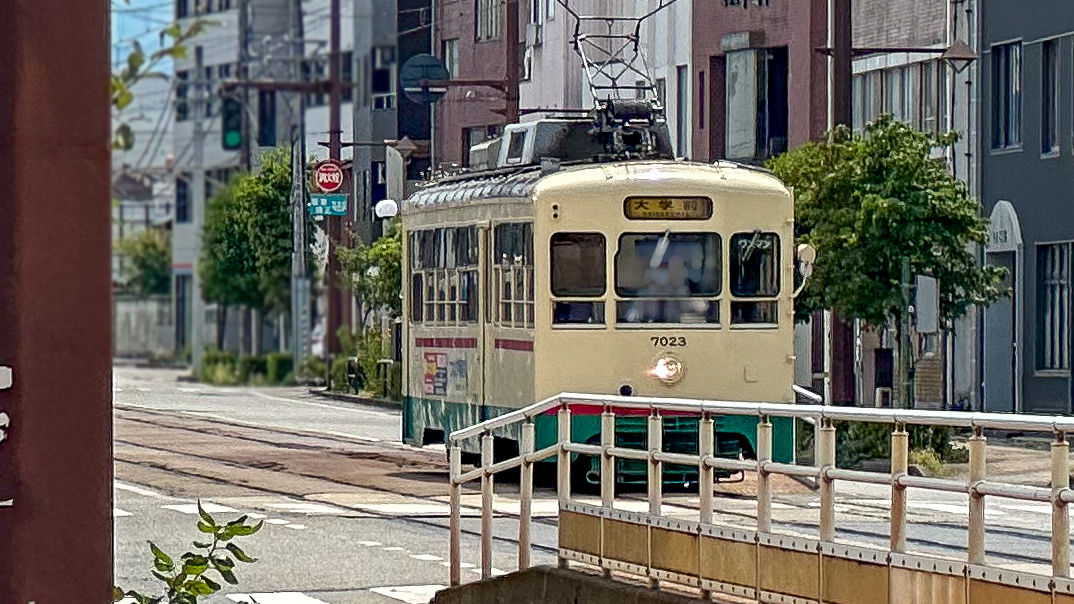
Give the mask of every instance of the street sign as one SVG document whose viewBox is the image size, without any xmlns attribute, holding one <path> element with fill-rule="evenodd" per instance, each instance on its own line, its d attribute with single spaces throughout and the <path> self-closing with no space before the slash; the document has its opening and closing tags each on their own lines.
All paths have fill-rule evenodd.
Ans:
<svg viewBox="0 0 1074 604">
<path fill-rule="evenodd" d="M 412 57 L 400 68 L 400 80 L 406 97 L 417 104 L 431 104 L 441 99 L 447 93 L 447 88 L 443 86 L 427 86 L 421 81 L 445 81 L 450 79 L 450 73 L 438 58 L 429 54 L 420 54 Z"/>
<path fill-rule="evenodd" d="M 342 168 L 339 163 L 333 160 L 326 160 L 315 167 L 314 172 L 314 183 L 323 193 L 333 193 L 342 188 L 344 181 L 344 173 Z"/>
<path fill-rule="evenodd" d="M 348 196 L 344 194 L 311 194 L 311 200 L 308 206 L 310 215 L 315 216 L 347 216 Z"/>
</svg>

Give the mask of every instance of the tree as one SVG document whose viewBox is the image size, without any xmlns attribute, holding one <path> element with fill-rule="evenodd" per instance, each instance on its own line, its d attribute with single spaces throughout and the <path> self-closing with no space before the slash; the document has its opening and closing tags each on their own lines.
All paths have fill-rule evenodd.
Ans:
<svg viewBox="0 0 1074 604">
<path fill-rule="evenodd" d="M 147 228 L 133 236 L 122 239 L 117 244 L 118 251 L 124 255 L 129 262 L 126 269 L 125 287 L 141 296 L 164 295 L 170 292 L 171 274 L 171 239 L 169 231 L 157 228 Z"/>
<path fill-rule="evenodd" d="M 223 348 L 223 335 L 225 331 L 227 308 L 231 306 L 260 307 L 262 301 L 259 288 L 259 277 L 249 235 L 248 216 L 236 196 L 237 191 L 250 176 L 242 175 L 234 179 L 209 201 L 202 236 L 202 246 L 199 267 L 203 296 L 206 301 L 219 304 L 217 348 Z"/>
<path fill-rule="evenodd" d="M 402 249 L 401 230 L 397 221 L 392 221 L 387 232 L 371 245 L 366 245 L 359 237 L 354 237 L 355 244 L 351 247 L 338 247 L 336 253 L 341 265 L 341 272 L 345 287 L 353 294 L 358 306 L 358 327 L 361 334 L 370 315 L 379 311 L 384 311 L 394 318 L 402 315 L 400 294 L 402 281 L 401 254 Z"/>
<path fill-rule="evenodd" d="M 236 194 L 247 215 L 247 230 L 258 277 L 258 283 L 264 310 L 287 312 L 290 307 L 291 258 L 293 246 L 292 213 L 291 202 L 292 180 L 291 158 L 287 148 L 279 148 L 262 156 L 259 170 L 251 177 L 243 181 Z"/>
<path fill-rule="evenodd" d="M 902 266 L 907 263 L 911 275 L 930 275 L 938 280 L 941 318 L 947 329 L 972 306 L 989 304 L 1001 295 L 1002 268 L 978 265 L 971 246 L 986 243 L 988 222 L 980 216 L 978 204 L 968 196 L 966 186 L 948 172 L 944 154 L 958 138 L 954 133 L 938 137 L 914 130 L 886 114 L 866 126 L 864 134 L 855 134 L 845 127 L 835 128 L 823 142 L 811 143 L 771 160 L 769 166 L 796 194 L 796 236 L 817 248 L 817 262 L 811 279 L 795 308 L 800 318 L 820 309 L 831 309 L 848 318 L 856 318 L 878 326 L 894 321 L 899 327 L 901 344 L 907 305 Z M 905 361 L 901 361 L 900 372 L 909 370 Z"/>
</svg>

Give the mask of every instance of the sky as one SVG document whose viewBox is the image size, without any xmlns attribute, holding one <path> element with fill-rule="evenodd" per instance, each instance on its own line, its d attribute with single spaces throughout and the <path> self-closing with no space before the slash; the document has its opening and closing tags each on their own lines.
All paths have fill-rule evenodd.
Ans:
<svg viewBox="0 0 1074 604">
<path fill-rule="evenodd" d="M 122 64 L 130 50 L 132 41 L 137 40 L 148 53 L 159 47 L 159 32 L 174 20 L 174 2 L 170 0 L 112 0 L 112 45 L 113 65 Z"/>
</svg>

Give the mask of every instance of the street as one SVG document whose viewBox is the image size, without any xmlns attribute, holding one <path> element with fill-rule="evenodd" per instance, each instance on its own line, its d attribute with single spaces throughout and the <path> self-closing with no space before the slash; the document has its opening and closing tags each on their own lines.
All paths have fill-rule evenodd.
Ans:
<svg viewBox="0 0 1074 604">
<path fill-rule="evenodd" d="M 323 400 L 300 388 L 220 388 L 178 381 L 179 371 L 118 367 L 115 371 L 115 570 L 117 583 L 126 589 L 153 590 L 148 539 L 176 557 L 199 538 L 195 502 L 200 499 L 208 512 L 226 521 L 245 513 L 266 523 L 261 533 L 241 540 L 245 550 L 260 561 L 236 568 L 239 583 L 207 601 L 268 604 L 400 602 L 423 604 L 448 581 L 448 523 L 447 470 L 443 446 L 415 449 L 398 443 L 400 415 L 396 410 Z M 990 563 L 1028 571 L 1048 571 L 1050 506 L 989 499 L 987 514 L 989 529 L 986 543 Z M 914 552 L 956 558 L 964 555 L 967 506 L 963 496 L 910 491 L 909 548 Z M 838 484 L 837 536 L 845 544 L 886 546 L 888 530 L 888 487 Z M 817 494 L 806 486 L 788 479 L 775 481 L 774 521 L 777 532 L 809 537 L 817 534 Z M 509 572 L 517 569 L 517 484 L 497 484 L 493 572 Z M 533 563 L 555 564 L 557 502 L 551 490 L 534 497 Z M 717 486 L 716 523 L 754 528 L 751 481 Z M 464 581 L 479 578 L 479 493 L 471 489 L 463 492 L 463 539 Z M 664 515 L 696 520 L 698 501 L 696 493 L 667 494 Z M 627 493 L 617 501 L 617 508 L 646 511 L 644 493 Z M 1011 450 L 1010 459 L 1036 458 L 1046 470 L 1047 454 Z M 1001 452 L 993 458 L 998 471 L 1011 464 Z M 1034 480 L 1019 460 L 1018 473 Z"/>
</svg>

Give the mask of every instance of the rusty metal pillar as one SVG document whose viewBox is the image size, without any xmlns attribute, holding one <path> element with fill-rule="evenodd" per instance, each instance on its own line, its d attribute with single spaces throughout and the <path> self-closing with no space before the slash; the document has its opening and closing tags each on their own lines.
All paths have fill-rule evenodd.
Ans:
<svg viewBox="0 0 1074 604">
<path fill-rule="evenodd" d="M 109 41 L 109 2 L 105 0 L 5 0 L 0 3 L 0 20 L 7 32 L 0 37 L 0 364 L 11 368 L 12 388 L 0 392 L 0 411 L 9 415 L 8 438 L 0 443 L 0 604 L 111 601 L 112 565 L 111 260 Z"/>
</svg>

